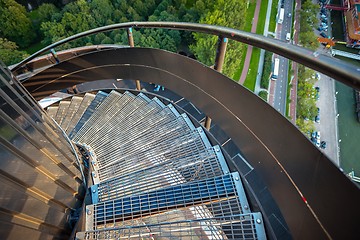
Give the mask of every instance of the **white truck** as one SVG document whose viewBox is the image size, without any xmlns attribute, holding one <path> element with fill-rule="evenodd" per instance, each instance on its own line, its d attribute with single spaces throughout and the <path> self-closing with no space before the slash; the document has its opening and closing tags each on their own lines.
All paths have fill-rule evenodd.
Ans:
<svg viewBox="0 0 360 240">
<path fill-rule="evenodd" d="M 283 24 L 282 23 L 284 19 L 284 8 L 281 8 L 280 11 L 278 21 L 279 24 Z"/>
</svg>

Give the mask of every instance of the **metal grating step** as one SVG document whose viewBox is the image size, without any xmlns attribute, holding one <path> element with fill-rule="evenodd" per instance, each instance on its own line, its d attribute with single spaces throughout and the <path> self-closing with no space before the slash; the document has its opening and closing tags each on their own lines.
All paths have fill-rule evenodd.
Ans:
<svg viewBox="0 0 360 240">
<path fill-rule="evenodd" d="M 61 122 L 65 116 L 67 112 L 68 108 L 70 104 L 70 101 L 61 101 L 59 104 L 58 110 L 56 114 L 54 119 L 57 123 L 61 123 Z"/>
<path fill-rule="evenodd" d="M 71 132 L 78 122 L 86 110 L 93 100 L 94 100 L 95 96 L 94 94 L 86 93 L 83 98 L 82 102 L 81 102 L 79 107 L 76 112 L 71 119 L 66 127 L 64 127 L 65 132 L 68 134 Z"/>
<path fill-rule="evenodd" d="M 192 182 L 174 186 L 171 186 L 140 194 L 103 202 L 87 206 L 86 211 L 92 214 L 87 214 L 86 220 L 89 224 L 86 230 L 94 230 L 104 228 L 110 228 L 127 224 L 133 224 L 133 220 L 149 218 L 153 218 L 152 221 L 156 221 L 161 220 L 167 222 L 173 220 L 172 216 L 177 214 L 176 218 L 185 217 L 181 220 L 197 219 L 199 214 L 201 214 L 212 217 L 217 217 L 249 213 L 249 206 L 238 173 L 232 173 L 230 174 Z M 194 213 L 192 214 L 184 215 L 185 211 L 192 211 L 194 207 L 197 207 L 198 214 Z M 157 218 L 158 214 L 166 213 L 167 211 L 169 219 L 163 218 Z"/>
<path fill-rule="evenodd" d="M 179 138 L 183 136 L 187 136 L 186 134 L 191 132 L 187 125 L 183 123 L 182 116 L 178 117 L 178 118 L 142 133 L 141 137 L 137 137 L 131 138 L 132 137 L 125 138 L 126 140 L 120 136 L 117 140 L 117 144 L 115 147 L 107 148 L 103 152 L 97 153 L 97 157 L 99 162 L 99 166 L 100 168 L 106 165 L 112 164 L 113 162 L 118 160 L 120 156 L 124 157 L 128 155 L 136 153 L 140 151 L 149 151 L 155 147 L 160 146 L 164 149 L 166 149 L 171 141 L 175 141 Z M 190 142 L 193 136 L 188 136 Z"/>
<path fill-rule="evenodd" d="M 83 99 L 84 98 L 80 97 L 75 96 L 73 97 L 72 98 L 70 104 L 67 110 L 67 112 L 65 116 L 59 125 L 64 129 L 68 124 L 71 119 L 78 109 Z"/>
<path fill-rule="evenodd" d="M 205 179 L 230 173 L 223 158 L 218 156 L 217 148 L 213 148 L 200 153 L 193 154 L 189 156 L 177 158 L 170 158 L 164 161 L 158 163 L 154 163 L 153 160 L 143 161 L 150 163 L 144 165 L 142 169 L 140 165 L 127 171 L 126 171 L 128 164 L 123 163 L 118 167 L 122 167 L 125 175 L 118 176 L 114 176 L 107 181 L 101 182 L 97 185 L 92 186 L 93 199 L 93 203 L 101 202 L 118 198 L 150 191 L 172 185 L 177 185 L 200 179 Z"/>
<path fill-rule="evenodd" d="M 160 111 L 156 114 L 151 115 L 147 118 L 146 118 L 139 124 L 129 129 L 124 132 L 111 132 L 111 134 L 115 139 L 109 141 L 105 141 L 98 145 L 92 144 L 92 147 L 96 153 L 96 154 L 100 155 L 104 152 L 108 151 L 109 148 L 113 148 L 119 146 L 120 142 L 126 142 L 136 138 L 141 138 L 142 134 L 154 128 L 159 124 L 163 124 L 172 120 L 176 117 L 171 109 L 174 108 L 170 105 Z M 104 137 L 106 140 L 105 136 Z"/>
<path fill-rule="evenodd" d="M 91 103 L 87 108 L 84 113 L 79 120 L 74 128 L 69 134 L 69 138 L 72 139 L 80 129 L 86 122 L 91 116 L 95 110 L 99 107 L 105 98 L 107 98 L 108 94 L 104 92 L 100 91 L 96 94 L 96 95 L 94 99 Z"/>
<path fill-rule="evenodd" d="M 252 239 L 257 240 L 266 239 L 262 217 L 260 213 L 250 213 L 248 214 L 243 214 L 228 216 L 190 220 L 186 220 L 169 222 L 165 222 L 160 224 L 156 224 L 146 221 L 139 221 L 133 226 L 119 227 L 111 229 L 103 229 L 94 231 L 82 232 L 77 233 L 76 238 L 79 239 L 220 239 Z"/>
<path fill-rule="evenodd" d="M 120 122 L 116 120 L 117 123 L 107 128 L 107 132 L 102 134 L 95 138 L 88 140 L 88 144 L 92 146 L 100 146 L 116 139 L 117 135 L 121 135 L 125 132 L 143 122 L 145 118 L 146 119 L 162 110 L 161 102 L 156 98 L 155 98 L 148 103 L 148 104 L 144 106 L 140 106 L 136 111 L 132 112 L 132 114 L 125 116 L 124 120 Z"/>
<path fill-rule="evenodd" d="M 93 124 L 97 122 L 98 120 L 103 118 L 107 115 L 107 111 L 115 104 L 119 102 L 119 101 L 123 95 L 122 94 L 115 91 L 112 91 L 108 96 L 108 97 L 103 100 L 99 107 L 98 107 L 84 124 L 73 138 L 74 141 L 77 142 L 89 131 L 93 128 Z"/>
<path fill-rule="evenodd" d="M 104 117 L 98 120 L 98 122 L 94 123 L 91 130 L 84 137 L 79 140 L 85 142 L 91 146 L 91 141 L 102 137 L 108 130 L 121 123 L 123 119 L 137 109 L 142 106 L 147 105 L 147 100 L 149 100 L 145 95 L 141 93 L 136 97 L 130 93 L 126 92 L 118 102 L 114 104 Z"/>
<path fill-rule="evenodd" d="M 116 154 L 116 150 L 113 150 L 113 154 L 100 158 L 101 164 L 98 164 L 98 174 L 101 181 L 117 176 L 120 176 L 135 171 L 166 162 L 170 160 L 175 161 L 180 161 L 181 159 L 192 158 L 194 161 L 198 159 L 205 159 L 209 157 L 209 154 L 213 147 L 208 148 L 205 146 L 199 136 L 195 132 L 191 132 L 178 137 L 166 139 L 165 138 L 149 148 L 142 148 L 131 154 L 126 155 Z M 216 157 L 221 158 L 220 154 Z"/>
<path fill-rule="evenodd" d="M 48 107 L 47 110 L 48 115 L 52 118 L 55 118 L 56 114 L 58 110 L 58 107 Z"/>
</svg>

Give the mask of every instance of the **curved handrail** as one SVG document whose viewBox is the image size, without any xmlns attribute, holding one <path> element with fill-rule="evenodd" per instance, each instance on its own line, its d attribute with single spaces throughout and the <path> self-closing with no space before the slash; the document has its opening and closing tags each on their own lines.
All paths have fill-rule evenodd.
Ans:
<svg viewBox="0 0 360 240">
<path fill-rule="evenodd" d="M 170 22 L 130 22 L 126 23 L 120 23 L 97 28 L 77 34 L 54 43 L 40 50 L 22 61 L 14 67 L 12 71 L 14 71 L 41 54 L 51 49 L 76 39 L 98 33 L 118 29 L 122 29 L 134 27 L 139 28 L 163 28 L 201 32 L 225 37 L 260 48 L 273 52 L 325 74 L 354 88 L 360 89 L 360 68 L 334 58 L 282 41 L 251 33 L 224 27 L 205 24 L 190 23 Z"/>
<path fill-rule="evenodd" d="M 267 186 L 260 186 L 253 180 L 259 178 L 251 173 L 244 174 L 256 195 L 264 197 L 263 207 L 269 204 L 269 195 L 264 194 L 264 189 L 268 188 L 280 207 L 281 211 L 295 238 L 324 238 L 324 231 L 328 231 L 331 237 L 340 237 L 344 238 L 360 230 L 352 219 L 360 213 L 358 205 L 360 201 L 359 190 L 337 167 L 285 118 L 274 109 L 245 88 L 216 71 L 206 67 L 195 60 L 176 54 L 158 49 L 138 48 L 123 48 L 85 54 L 61 63 L 38 74 L 24 84 L 34 93 L 45 90 L 55 91 L 70 86 L 73 80 L 82 79 L 89 81 L 94 81 L 102 79 L 114 79 L 120 77 L 124 79 L 137 79 L 162 85 L 188 100 L 217 123 L 240 149 L 245 158 L 249 162 L 264 181 Z M 343 209 L 344 205 L 352 210 Z"/>
</svg>

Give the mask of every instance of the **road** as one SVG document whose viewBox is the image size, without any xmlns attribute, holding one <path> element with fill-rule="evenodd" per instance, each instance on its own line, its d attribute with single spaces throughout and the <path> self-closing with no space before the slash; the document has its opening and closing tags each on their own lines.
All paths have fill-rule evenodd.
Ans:
<svg viewBox="0 0 360 240">
<path fill-rule="evenodd" d="M 284 116 L 286 112 L 286 102 L 288 82 L 288 72 L 289 60 L 283 57 L 275 56 L 279 58 L 279 73 L 275 88 L 274 99 L 273 107 L 277 110 Z M 285 14 L 284 19 L 282 24 L 277 23 L 276 32 L 276 38 L 284 41 L 290 44 L 290 42 L 286 40 L 286 34 L 291 33 L 292 27 L 292 19 L 293 13 L 292 13 L 294 1 L 284 1 L 284 6 Z M 289 13 L 291 13 L 291 17 L 287 17 Z M 278 8 L 278 12 L 281 10 Z"/>
</svg>

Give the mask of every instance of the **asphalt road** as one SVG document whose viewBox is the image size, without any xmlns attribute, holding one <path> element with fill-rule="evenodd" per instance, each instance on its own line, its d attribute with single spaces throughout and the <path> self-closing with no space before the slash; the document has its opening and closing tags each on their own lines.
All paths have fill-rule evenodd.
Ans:
<svg viewBox="0 0 360 240">
<path fill-rule="evenodd" d="M 274 103 L 273 107 L 277 110 L 282 114 L 285 115 L 286 109 L 286 99 L 288 83 L 288 70 L 289 62 L 287 58 L 282 57 L 278 57 L 280 62 L 279 67 L 279 73 L 277 81 L 276 79 L 276 84 L 274 96 Z M 285 9 L 284 19 L 282 24 L 277 23 L 276 34 L 276 38 L 280 39 L 290 45 L 290 41 L 286 41 L 286 34 L 291 33 L 292 25 L 293 13 L 292 13 L 294 1 L 284 1 L 284 11 Z M 287 17 L 289 13 L 291 13 L 291 17 Z M 279 7 L 278 12 L 281 11 Z"/>
</svg>

